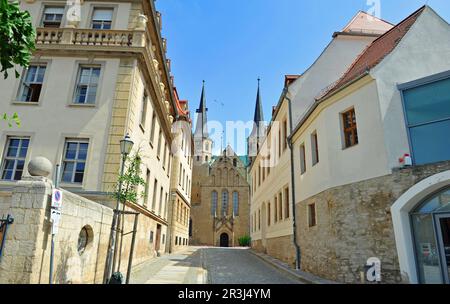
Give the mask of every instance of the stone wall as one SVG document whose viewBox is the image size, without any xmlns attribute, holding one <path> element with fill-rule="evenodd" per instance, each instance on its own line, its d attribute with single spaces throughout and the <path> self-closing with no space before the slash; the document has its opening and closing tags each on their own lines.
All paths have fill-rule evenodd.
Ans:
<svg viewBox="0 0 450 304">
<path fill-rule="evenodd" d="M 375 257 L 381 258 L 383 283 L 405 283 L 400 274 L 390 208 L 397 199 L 413 185 L 426 178 L 437 173 L 450 170 L 450 161 L 436 164 L 399 169 L 395 169 L 392 174 L 330 189 L 316 195 L 296 204 L 297 218 L 297 229 L 302 255 L 301 266 L 303 270 L 328 279 L 346 283 L 360 283 L 360 274 L 368 258 Z M 309 228 L 308 219 L 308 205 L 316 203 L 317 226 Z"/>
</svg>

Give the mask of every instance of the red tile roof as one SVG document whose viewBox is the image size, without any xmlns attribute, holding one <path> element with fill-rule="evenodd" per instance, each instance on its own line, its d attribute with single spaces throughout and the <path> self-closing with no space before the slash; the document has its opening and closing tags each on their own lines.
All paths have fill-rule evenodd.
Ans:
<svg viewBox="0 0 450 304">
<path fill-rule="evenodd" d="M 426 7 L 425 5 L 397 25 L 387 32 L 375 40 L 361 53 L 350 67 L 340 79 L 324 90 L 315 100 L 319 100 L 329 96 L 348 84 L 355 80 L 379 64 L 385 57 L 391 53 L 406 34 L 422 13 Z"/>
<path fill-rule="evenodd" d="M 302 76 L 300 75 L 285 75 L 285 86 L 288 86 L 289 85 L 300 77 Z"/>
</svg>

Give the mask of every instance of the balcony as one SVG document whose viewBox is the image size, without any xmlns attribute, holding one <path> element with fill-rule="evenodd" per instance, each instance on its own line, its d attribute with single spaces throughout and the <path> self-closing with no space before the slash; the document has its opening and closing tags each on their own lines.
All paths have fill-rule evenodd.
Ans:
<svg viewBox="0 0 450 304">
<path fill-rule="evenodd" d="M 115 47 L 131 47 L 129 46 L 141 47 L 145 47 L 145 32 L 140 30 L 103 30 L 89 29 L 67 28 L 36 28 L 36 46 L 38 49 L 56 45 L 61 46 L 92 46 Z"/>
</svg>

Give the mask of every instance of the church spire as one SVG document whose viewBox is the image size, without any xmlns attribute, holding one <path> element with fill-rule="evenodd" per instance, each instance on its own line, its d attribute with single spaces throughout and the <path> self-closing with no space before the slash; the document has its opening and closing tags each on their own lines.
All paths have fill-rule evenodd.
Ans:
<svg viewBox="0 0 450 304">
<path fill-rule="evenodd" d="M 254 118 L 254 122 L 258 127 L 260 123 L 260 122 L 264 121 L 263 114 L 261 98 L 260 93 L 260 78 L 258 78 L 258 82 L 257 95 L 255 109 Z"/>
<path fill-rule="evenodd" d="M 199 107 L 196 112 L 198 113 L 197 116 L 196 128 L 195 130 L 194 137 L 201 138 L 208 138 L 207 121 L 207 114 L 206 114 L 208 110 L 206 107 L 205 83 L 203 79 L 203 83 L 201 96 L 200 103 Z"/>
</svg>

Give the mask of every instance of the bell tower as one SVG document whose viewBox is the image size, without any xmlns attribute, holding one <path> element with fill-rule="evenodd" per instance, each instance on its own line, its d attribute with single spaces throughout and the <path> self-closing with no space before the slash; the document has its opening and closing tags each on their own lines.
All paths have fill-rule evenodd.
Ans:
<svg viewBox="0 0 450 304">
<path fill-rule="evenodd" d="M 201 96 L 199 108 L 197 110 L 197 117 L 196 128 L 194 134 L 194 148 L 195 152 L 194 157 L 194 165 L 201 165 L 209 163 L 211 161 L 212 155 L 213 142 L 209 137 L 207 125 L 207 113 L 205 89 L 205 81 L 203 81 L 202 91 Z"/>
</svg>

